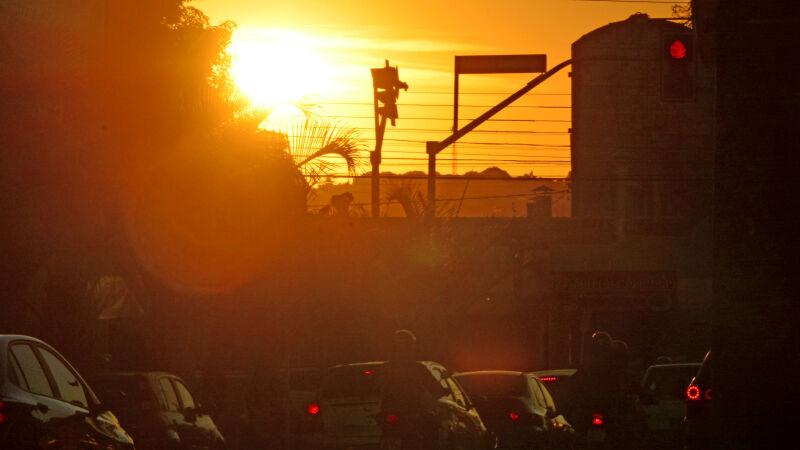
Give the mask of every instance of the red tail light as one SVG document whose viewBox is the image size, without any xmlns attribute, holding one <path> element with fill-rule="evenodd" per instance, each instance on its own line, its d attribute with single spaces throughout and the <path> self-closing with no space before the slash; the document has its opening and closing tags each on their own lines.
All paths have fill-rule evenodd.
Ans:
<svg viewBox="0 0 800 450">
<path fill-rule="evenodd" d="M 509 414 L 509 418 L 512 420 L 518 420 L 520 416 L 519 415 L 517 412 L 510 412 Z"/>
<path fill-rule="evenodd" d="M 603 426 L 604 422 L 604 418 L 603 415 L 599 414 L 593 414 L 592 417 L 592 425 L 597 426 Z"/>
<path fill-rule="evenodd" d="M 705 399 L 710 401 L 711 399 L 711 388 L 707 388 L 709 389 L 706 389 L 704 395 Z"/>
<path fill-rule="evenodd" d="M 399 422 L 399 418 L 397 415 L 393 414 L 388 414 L 385 419 L 387 423 L 391 424 L 395 424 Z"/>
<path fill-rule="evenodd" d="M 553 381 L 557 381 L 558 379 L 558 377 L 552 376 L 548 376 L 546 377 L 540 377 L 539 380 L 543 382 Z"/>
<path fill-rule="evenodd" d="M 700 400 L 700 395 L 701 393 L 699 387 L 695 385 L 690 385 L 687 389 L 686 393 L 687 399 L 691 401 L 695 401 Z"/>
<path fill-rule="evenodd" d="M 7 420 L 5 416 L 3 415 L 2 410 L 3 404 L 4 403 L 0 402 L 0 423 L 5 423 Z"/>
<path fill-rule="evenodd" d="M 308 414 L 313 415 L 311 416 L 316 415 L 320 412 L 320 408 L 319 405 L 313 403 L 308 405 L 307 410 Z"/>
</svg>

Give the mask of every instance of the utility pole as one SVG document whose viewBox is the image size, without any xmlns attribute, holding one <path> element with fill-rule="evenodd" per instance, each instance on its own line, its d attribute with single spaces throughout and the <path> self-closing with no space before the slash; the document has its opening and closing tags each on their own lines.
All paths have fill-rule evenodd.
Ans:
<svg viewBox="0 0 800 450">
<path fill-rule="evenodd" d="M 369 154 L 372 167 L 371 190 L 371 217 L 380 217 L 380 175 L 381 151 L 387 118 L 394 127 L 398 114 L 396 102 L 399 96 L 399 89 L 407 90 L 409 85 L 399 80 L 398 67 L 391 67 L 386 59 L 384 68 L 372 68 L 371 73 L 373 80 L 374 109 L 376 142 L 375 149 Z"/>
<path fill-rule="evenodd" d="M 502 101 L 442 141 L 426 141 L 426 152 L 428 156 L 427 217 L 431 222 L 435 217 L 436 179 L 436 155 L 446 148 L 509 105 L 565 67 L 571 64 L 571 60 L 565 61 L 545 72 L 543 62 L 543 55 L 489 55 L 481 56 L 456 57 L 456 95 L 454 99 L 454 125 L 457 126 L 457 104 L 458 73 L 505 73 L 544 72 L 529 82 L 525 86 Z"/>
</svg>

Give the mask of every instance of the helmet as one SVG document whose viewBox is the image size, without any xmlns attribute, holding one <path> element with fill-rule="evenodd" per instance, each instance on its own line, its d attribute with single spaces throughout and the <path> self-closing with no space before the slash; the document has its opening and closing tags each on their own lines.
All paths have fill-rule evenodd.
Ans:
<svg viewBox="0 0 800 450">
<path fill-rule="evenodd" d="M 612 344 L 613 339 L 611 337 L 607 332 L 603 331 L 596 331 L 592 336 L 592 344 L 597 346 L 610 347 Z"/>
<path fill-rule="evenodd" d="M 414 351 L 416 344 L 416 337 L 412 332 L 406 329 L 402 329 L 394 332 L 393 335 L 393 343 L 394 355 L 396 359 L 414 359 Z"/>
</svg>

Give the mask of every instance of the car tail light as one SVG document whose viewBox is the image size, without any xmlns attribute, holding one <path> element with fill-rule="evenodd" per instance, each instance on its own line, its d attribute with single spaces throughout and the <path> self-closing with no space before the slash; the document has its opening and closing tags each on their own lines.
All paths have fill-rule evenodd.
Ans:
<svg viewBox="0 0 800 450">
<path fill-rule="evenodd" d="M 512 411 L 512 412 L 509 413 L 509 418 L 512 420 L 518 420 L 520 416 L 517 412 Z"/>
<path fill-rule="evenodd" d="M 704 395 L 705 399 L 710 401 L 711 399 L 711 388 L 707 388 L 709 389 L 706 389 Z"/>
<path fill-rule="evenodd" d="M 3 407 L 3 403 L 1 401 L 0 403 L 0 423 L 5 423 L 7 420 L 2 411 Z"/>
<path fill-rule="evenodd" d="M 539 380 L 543 382 L 556 381 L 558 380 L 558 377 L 552 376 L 548 376 L 544 377 L 540 377 Z"/>
<path fill-rule="evenodd" d="M 308 414 L 313 415 L 311 416 L 316 415 L 320 412 L 320 408 L 319 405 L 313 403 L 308 405 L 307 410 Z"/>
<path fill-rule="evenodd" d="M 699 387 L 695 385 L 691 385 L 687 388 L 686 395 L 687 399 L 691 401 L 696 401 L 700 400 L 700 396 L 701 392 Z"/>
<path fill-rule="evenodd" d="M 603 426 L 604 422 L 604 418 L 603 415 L 599 414 L 594 414 L 593 413 L 591 422 L 593 426 Z"/>
<path fill-rule="evenodd" d="M 399 422 L 399 418 L 397 415 L 393 414 L 387 414 L 385 418 L 385 421 L 390 424 L 395 424 Z"/>
</svg>

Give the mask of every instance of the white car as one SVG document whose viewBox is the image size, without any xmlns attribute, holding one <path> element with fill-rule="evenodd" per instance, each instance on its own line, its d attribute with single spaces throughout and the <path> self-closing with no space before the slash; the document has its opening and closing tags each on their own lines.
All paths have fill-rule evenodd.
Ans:
<svg viewBox="0 0 800 450">
<path fill-rule="evenodd" d="M 321 385 L 317 402 L 308 406 L 308 412 L 321 419 L 323 432 L 321 447 L 328 449 L 382 449 L 415 447 L 420 439 L 436 439 L 435 448 L 454 448 L 474 450 L 494 449 L 497 439 L 487 431 L 476 409 L 461 387 L 442 365 L 428 361 L 419 361 L 408 365 L 395 365 L 391 363 L 375 362 L 336 365 L 327 371 Z M 400 389 L 397 380 L 407 382 Z M 427 429 L 430 433 L 424 436 L 420 429 Z"/>
</svg>

